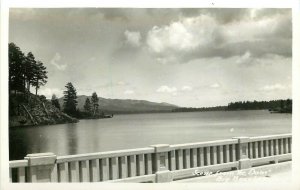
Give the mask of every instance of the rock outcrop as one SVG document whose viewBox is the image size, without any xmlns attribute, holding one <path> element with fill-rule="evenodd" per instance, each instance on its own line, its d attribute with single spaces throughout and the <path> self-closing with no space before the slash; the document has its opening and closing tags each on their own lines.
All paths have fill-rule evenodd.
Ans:
<svg viewBox="0 0 300 190">
<path fill-rule="evenodd" d="M 51 102 L 42 97 L 30 94 L 26 101 L 19 101 L 23 99 L 15 95 L 10 97 L 10 110 L 9 125 L 10 127 L 23 126 L 49 125 L 55 124 L 68 123 L 74 123 L 78 122 L 78 119 L 72 117 L 66 114 L 54 106 L 53 106 Z"/>
</svg>

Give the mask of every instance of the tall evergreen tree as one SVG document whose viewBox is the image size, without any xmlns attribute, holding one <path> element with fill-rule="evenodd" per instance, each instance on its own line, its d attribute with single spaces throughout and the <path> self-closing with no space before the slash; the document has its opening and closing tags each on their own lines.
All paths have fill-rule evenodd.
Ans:
<svg viewBox="0 0 300 190">
<path fill-rule="evenodd" d="M 60 110 L 61 109 L 60 106 L 58 99 L 54 93 L 52 96 L 51 102 L 53 106 L 54 106 Z"/>
<path fill-rule="evenodd" d="M 77 94 L 76 90 L 70 81 L 69 83 L 67 83 L 65 87 L 66 87 L 66 91 L 62 92 L 64 93 L 64 112 L 70 115 L 75 116 L 77 111 L 76 112 L 77 100 Z"/>
<path fill-rule="evenodd" d="M 27 92 L 30 92 L 30 86 L 31 86 L 33 82 L 35 77 L 35 73 L 39 72 L 37 70 L 36 62 L 37 63 L 33 54 L 31 53 L 33 52 L 29 52 L 26 57 L 25 59 L 24 72 L 25 79 L 26 85 L 25 83 Z"/>
<path fill-rule="evenodd" d="M 91 103 L 89 98 L 86 98 L 85 104 L 84 105 L 84 109 L 86 112 L 90 114 L 91 112 Z"/>
<path fill-rule="evenodd" d="M 24 92 L 25 88 L 24 83 L 25 78 L 24 77 L 24 68 L 25 58 L 24 54 L 20 49 L 20 48 L 13 43 L 9 43 L 9 87 L 10 91 L 14 91 L 16 95 L 17 91 Z"/>
<path fill-rule="evenodd" d="M 38 90 L 40 87 L 41 86 L 45 85 L 47 82 L 48 76 L 47 78 L 47 73 L 46 68 L 41 61 L 37 61 L 36 66 L 35 64 L 34 74 L 34 78 L 32 84 L 35 88 L 36 90 L 35 94 L 37 95 Z"/>
<path fill-rule="evenodd" d="M 93 106 L 93 115 L 95 115 L 95 114 L 98 110 L 99 104 L 98 103 L 99 99 L 96 92 L 95 91 L 92 95 L 91 99 Z"/>
</svg>

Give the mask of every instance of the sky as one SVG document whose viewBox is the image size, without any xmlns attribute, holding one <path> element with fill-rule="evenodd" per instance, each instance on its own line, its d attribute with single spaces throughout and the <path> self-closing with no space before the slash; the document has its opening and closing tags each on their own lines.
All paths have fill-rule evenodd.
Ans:
<svg viewBox="0 0 300 190">
<path fill-rule="evenodd" d="M 157 102 L 166 102 L 180 106 L 193 107 L 205 107 L 223 105 L 236 101 L 286 99 L 292 97 L 292 22 L 291 9 L 249 9 L 209 8 L 172 9 L 84 8 L 62 8 L 58 9 L 42 8 L 29 9 L 21 8 L 11 8 L 9 18 L 9 41 L 15 43 L 25 53 L 32 52 L 38 60 L 42 61 L 47 68 L 48 74 L 48 83 L 40 89 L 38 93 L 50 98 L 54 94 L 61 98 L 67 82 L 71 82 L 77 90 L 77 95 L 90 95 L 95 91 L 100 97 L 109 98 L 147 100 Z"/>
</svg>

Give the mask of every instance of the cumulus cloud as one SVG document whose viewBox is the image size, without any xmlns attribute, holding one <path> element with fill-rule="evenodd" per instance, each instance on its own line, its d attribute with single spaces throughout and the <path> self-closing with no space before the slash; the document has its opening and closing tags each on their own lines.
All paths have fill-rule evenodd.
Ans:
<svg viewBox="0 0 300 190">
<path fill-rule="evenodd" d="M 174 95 L 177 95 L 177 88 L 175 87 L 171 87 L 165 85 L 161 86 L 155 91 L 161 93 L 166 93 Z"/>
<path fill-rule="evenodd" d="M 215 83 L 209 86 L 212 88 L 219 88 L 220 86 L 220 84 L 219 83 Z"/>
<path fill-rule="evenodd" d="M 58 70 L 64 71 L 66 69 L 67 65 L 68 64 L 62 64 L 58 62 L 61 60 L 61 55 L 58 53 L 57 52 L 51 60 L 50 63 L 55 66 Z"/>
<path fill-rule="evenodd" d="M 131 95 L 135 93 L 133 90 L 127 90 L 123 92 L 125 93 L 123 94 L 130 95 Z"/>
<path fill-rule="evenodd" d="M 141 45 L 141 36 L 140 32 L 133 32 L 126 30 L 124 33 L 124 34 L 126 38 L 126 42 L 131 45 L 135 47 L 137 47 Z"/>
<path fill-rule="evenodd" d="M 192 91 L 194 89 L 190 86 L 184 86 L 180 89 L 183 91 Z"/>
<path fill-rule="evenodd" d="M 235 56 L 245 56 L 244 58 L 251 56 L 251 58 L 261 57 L 272 54 L 288 57 L 291 57 L 292 53 L 291 43 L 292 39 L 291 10 L 287 9 L 279 11 L 267 10 L 264 16 L 264 10 L 248 9 L 235 9 L 207 10 L 205 9 L 199 12 L 202 14 L 191 17 L 183 17 L 167 25 L 157 26 L 148 31 L 146 42 L 148 48 L 153 55 L 160 58 L 158 62 L 166 64 L 166 62 L 174 63 L 179 62 L 183 63 L 194 59 L 214 57 L 220 57 L 225 58 Z M 175 55 L 176 60 L 173 59 Z"/>
<path fill-rule="evenodd" d="M 285 88 L 287 87 L 281 84 L 277 83 L 272 85 L 267 85 L 262 88 L 262 90 L 267 91 L 274 91 L 287 89 Z"/>
<path fill-rule="evenodd" d="M 192 18 L 186 18 L 176 22 L 172 22 L 171 24 L 166 26 L 160 27 L 155 26 L 148 32 L 147 39 L 147 44 L 150 50 L 156 53 L 163 53 L 170 50 L 175 51 L 187 51 L 192 50 L 199 46 L 204 46 L 214 41 L 212 34 L 216 26 L 216 22 L 211 18 L 207 16 L 203 15 L 198 17 Z M 201 25 L 205 25 L 205 27 L 201 27 Z"/>
</svg>

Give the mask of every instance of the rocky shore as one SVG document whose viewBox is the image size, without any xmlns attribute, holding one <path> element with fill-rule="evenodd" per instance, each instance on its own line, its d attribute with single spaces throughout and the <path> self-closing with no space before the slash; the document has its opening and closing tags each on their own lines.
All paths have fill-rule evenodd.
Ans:
<svg viewBox="0 0 300 190">
<path fill-rule="evenodd" d="M 48 125 L 67 123 L 75 123 L 79 121 L 79 120 L 68 115 L 63 112 L 54 106 L 53 106 L 51 102 L 43 97 L 30 94 L 27 100 L 25 101 L 22 100 L 21 95 L 10 96 L 10 108 L 9 127 L 31 126 Z"/>
</svg>

